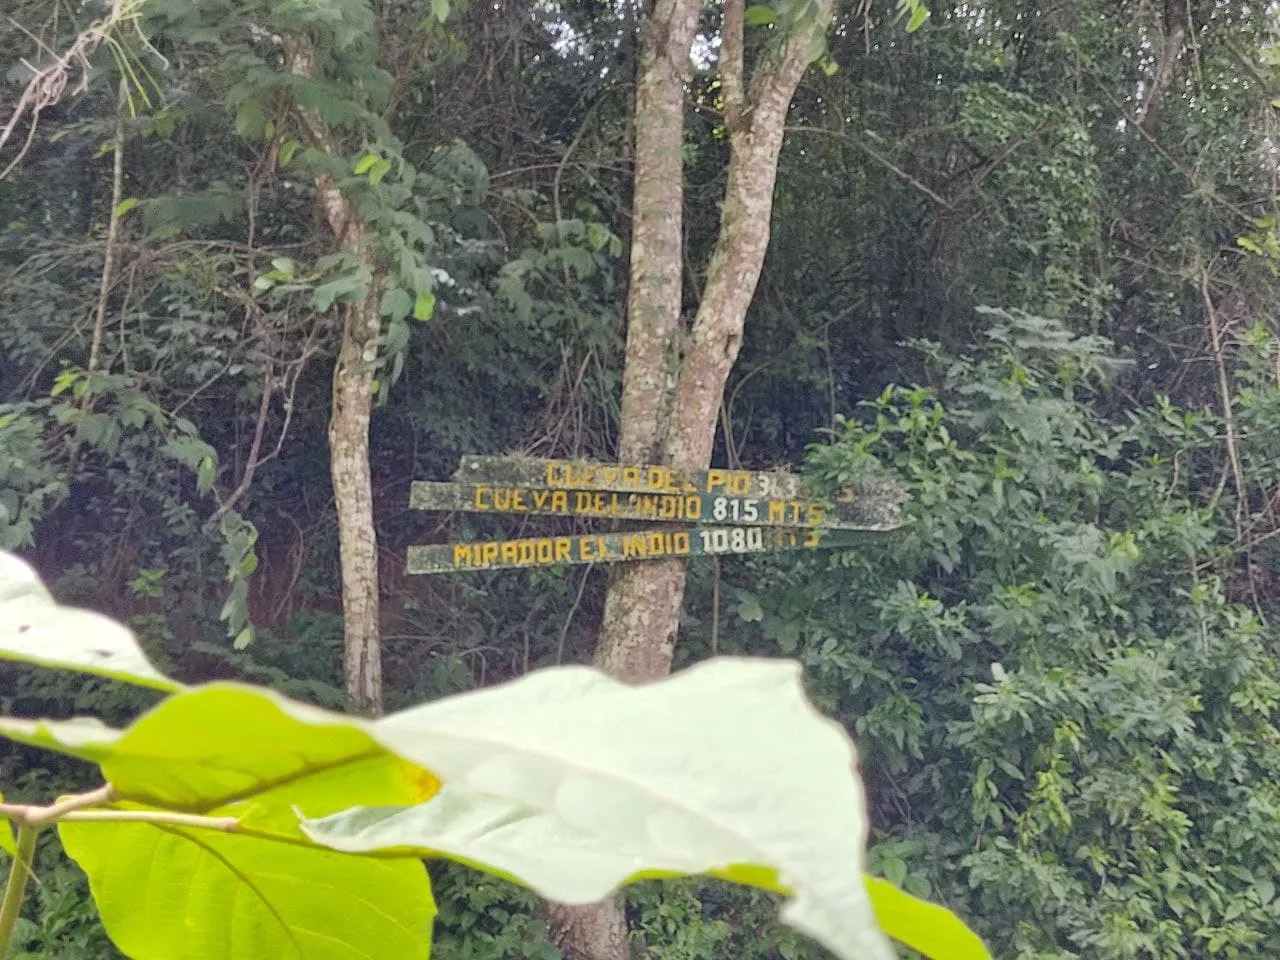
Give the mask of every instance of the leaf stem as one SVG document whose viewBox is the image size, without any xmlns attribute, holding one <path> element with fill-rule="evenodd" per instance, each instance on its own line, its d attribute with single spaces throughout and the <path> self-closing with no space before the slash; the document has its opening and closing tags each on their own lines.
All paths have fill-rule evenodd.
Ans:
<svg viewBox="0 0 1280 960">
<path fill-rule="evenodd" d="M 237 817 L 213 817 L 164 811 L 138 810 L 92 810 L 90 811 L 73 811 L 59 818 L 63 822 L 134 822 L 154 825 L 177 826 L 210 829 L 226 832 L 234 832 L 240 824 Z"/>
<path fill-rule="evenodd" d="M 0 960 L 8 956 L 31 872 L 35 843 L 39 828 L 22 823 L 17 832 L 16 850 L 0 909 Z"/>
<path fill-rule="evenodd" d="M 113 797 L 113 789 L 109 783 L 93 790 L 69 796 L 58 802 L 48 806 L 42 806 L 31 804 L 0 804 L 0 816 L 8 819 L 17 824 L 40 827 L 66 817 L 68 813 L 90 806 L 110 802 Z"/>
</svg>

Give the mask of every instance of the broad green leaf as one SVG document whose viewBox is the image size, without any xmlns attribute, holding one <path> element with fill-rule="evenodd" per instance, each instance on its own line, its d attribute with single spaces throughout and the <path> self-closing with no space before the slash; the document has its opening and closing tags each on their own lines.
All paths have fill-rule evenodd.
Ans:
<svg viewBox="0 0 1280 960">
<path fill-rule="evenodd" d="M 867 876 L 865 883 L 878 920 L 882 929 L 896 940 L 934 960 L 991 960 L 991 956 L 979 937 L 954 914 L 942 907 L 914 897 L 885 880 Z"/>
<path fill-rule="evenodd" d="M 427 960 L 435 908 L 426 871 L 420 862 L 408 859 L 383 860 L 347 856 L 327 850 L 192 827 L 131 822 L 63 822 L 58 827 L 65 849 L 87 874 L 96 905 L 111 939 L 133 960 L 171 960 L 176 956 L 224 960 Z"/>
<path fill-rule="evenodd" d="M 874 960 L 893 956 L 877 926 L 862 878 L 867 822 L 853 745 L 841 728 L 819 715 L 803 695 L 798 665 L 776 661 L 724 659 L 704 663 L 659 683 L 633 688 L 586 667 L 540 671 L 510 684 L 447 699 L 383 718 L 368 727 L 385 746 L 438 775 L 448 788 L 432 801 L 411 809 L 351 811 L 303 826 L 308 835 L 340 849 L 355 851 L 414 848 L 487 864 L 552 899 L 576 904 L 600 899 L 629 879 L 643 875 L 708 873 L 793 892 L 782 918 L 843 957 Z"/>
<path fill-rule="evenodd" d="M 429 798 L 439 787 L 436 778 L 381 745 L 354 719 L 290 701 L 269 691 L 231 683 L 216 683 L 173 695 L 131 724 L 99 762 L 104 776 L 122 797 L 152 806 L 244 817 L 247 824 L 282 828 L 297 837 L 295 811 L 320 817 L 359 804 L 414 804 Z"/>
<path fill-rule="evenodd" d="M 29 566 L 13 554 L 0 551 L 0 659 L 17 660 L 43 666 L 81 671 L 163 690 L 178 690 L 181 685 L 163 675 L 150 664 L 134 638 L 126 628 L 97 613 L 60 606 L 56 603 Z"/>
<path fill-rule="evenodd" d="M 448 19 L 450 12 L 450 0 L 431 0 L 431 6 L 432 14 L 436 20 L 442 23 Z"/>
<path fill-rule="evenodd" d="M 927 21 L 930 15 L 930 11 L 922 4 L 916 6 L 911 16 L 907 25 L 907 32 L 914 32 Z"/>
<path fill-rule="evenodd" d="M 212 487 L 216 472 L 216 466 L 214 460 L 211 456 L 206 456 L 200 462 L 197 472 L 197 491 L 201 493 L 208 492 Z"/>
<path fill-rule="evenodd" d="M 389 316 L 394 320 L 401 320 L 406 317 L 413 306 L 413 302 L 408 292 L 399 287 L 391 287 L 383 295 L 380 305 L 380 313 L 385 316 Z"/>
<path fill-rule="evenodd" d="M 342 299 L 356 299 L 364 296 L 365 286 L 364 278 L 356 274 L 344 274 L 316 287 L 313 293 L 314 302 L 316 309 L 322 312 L 328 310 L 335 301 Z"/>
<path fill-rule="evenodd" d="M 138 205 L 139 199 L 130 197 L 123 200 L 115 207 L 115 213 L 117 217 L 122 217 Z"/>
<path fill-rule="evenodd" d="M 413 310 L 414 319 L 421 321 L 425 321 L 430 319 L 434 312 L 436 301 L 436 297 L 434 293 L 430 292 L 424 292 L 418 294 L 414 301 Z"/>
<path fill-rule="evenodd" d="M 749 622 L 760 622 L 764 616 L 764 612 L 759 600 L 756 596 L 745 590 L 739 592 L 739 602 L 737 610 L 738 616 L 743 620 Z"/>
<path fill-rule="evenodd" d="M 17 856 L 16 840 L 10 822 L 7 820 L 0 820 L 0 852 L 6 853 L 13 858 Z M 0 803 L 3 803 L 3 794 L 0 792 Z"/>
<path fill-rule="evenodd" d="M 354 168 L 354 173 L 359 176 L 366 173 L 381 159 L 375 154 L 370 153 L 363 156 L 356 164 Z"/>
<path fill-rule="evenodd" d="M 371 185 L 377 185 L 392 168 L 392 164 L 384 158 L 379 158 L 372 167 L 368 174 L 368 180 Z"/>
<path fill-rule="evenodd" d="M 746 8 L 744 15 L 744 25 L 752 26 L 766 25 L 775 22 L 778 18 L 778 11 L 771 7 L 762 5 L 753 5 Z"/>
</svg>

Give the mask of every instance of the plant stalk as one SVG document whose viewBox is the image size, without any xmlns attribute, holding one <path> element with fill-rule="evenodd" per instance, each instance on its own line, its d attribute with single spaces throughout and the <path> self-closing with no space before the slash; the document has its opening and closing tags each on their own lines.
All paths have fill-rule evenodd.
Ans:
<svg viewBox="0 0 1280 960">
<path fill-rule="evenodd" d="M 38 828 L 25 824 L 18 826 L 16 852 L 5 889 L 3 900 L 0 904 L 0 960 L 9 956 L 13 936 L 30 877 Z"/>
</svg>

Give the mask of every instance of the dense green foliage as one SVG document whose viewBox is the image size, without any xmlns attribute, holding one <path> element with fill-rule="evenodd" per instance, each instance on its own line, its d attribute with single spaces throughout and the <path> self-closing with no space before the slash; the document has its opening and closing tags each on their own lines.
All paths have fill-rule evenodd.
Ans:
<svg viewBox="0 0 1280 960">
<path fill-rule="evenodd" d="M 875 872 L 954 908 L 1004 957 L 1032 960 L 1261 956 L 1280 936 L 1276 646 L 1280 389 L 1274 151 L 1279 83 L 1274 14 L 1244 0 L 932 3 L 929 22 L 907 35 L 892 2 L 844 3 L 828 45 L 835 72 L 812 70 L 797 96 L 779 173 L 772 244 L 722 416 L 717 462 L 752 467 L 791 463 L 831 486 L 873 460 L 911 491 L 911 526 L 862 550 L 827 556 L 694 564 L 679 655 L 686 664 L 718 651 L 801 657 L 816 700 L 858 737 L 871 797 Z M 63 597 L 129 621 L 162 667 L 187 680 L 242 677 L 327 706 L 342 706 L 337 555 L 325 437 L 337 312 L 353 273 L 315 217 L 313 173 L 329 169 L 370 218 L 396 285 L 384 300 L 383 397 L 372 424 L 388 702 L 400 706 L 590 656 L 605 573 L 585 568 L 430 579 L 400 573 L 407 544 L 516 530 L 512 522 L 407 512 L 408 483 L 448 477 L 463 452 L 611 457 L 621 372 L 634 22 L 629 5 L 319 0 L 296 4 L 154 1 L 136 8 L 149 51 L 127 23 L 94 52 L 86 89 L 43 112 L 26 156 L 0 183 L 0 544 L 23 550 Z M 808 956 L 817 949 L 774 925 L 768 898 L 703 881 L 640 885 L 627 900 L 634 938 L 661 958 Z M 440 953 L 458 958 L 545 957 L 531 896 L 451 869 L 438 878 Z M 690 309 L 715 235 L 726 154 L 714 61 L 700 61 L 690 93 L 686 142 Z M 0 666 L 2 712 L 94 712 L 122 722 L 151 701 L 131 691 Z M 71 875 L 54 872 L 29 929 L 31 951 L 108 957 Z M 122 218 L 99 370 L 86 373 L 102 275 L 118 115 L 124 147 Z M 53 50 L 63 50 L 96 9 L 20 1 L 12 16 Z M 0 755 L 0 779 L 33 799 L 84 775 L 18 751 Z M 41 58 L 33 36 L 1 22 L 0 51 L 15 96 Z M 336 157 L 301 145 L 288 108 L 294 100 L 321 108 L 340 137 Z M 322 75 L 309 80 L 284 73 L 280 37 L 312 36 Z M 3 171 L 31 128 L 24 119 L 0 153 Z M 131 95 L 117 110 L 120 63 Z"/>
</svg>

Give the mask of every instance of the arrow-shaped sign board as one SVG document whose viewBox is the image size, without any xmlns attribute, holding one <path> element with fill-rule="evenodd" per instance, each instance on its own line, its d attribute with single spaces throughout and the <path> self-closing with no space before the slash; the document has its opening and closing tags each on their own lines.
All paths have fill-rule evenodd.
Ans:
<svg viewBox="0 0 1280 960">
<path fill-rule="evenodd" d="M 808 499 L 799 477 L 784 473 L 765 473 L 722 469 L 687 470 L 657 465 L 628 465 L 518 457 L 464 456 L 453 479 L 463 482 L 570 490 L 599 490 L 623 493 L 724 495 L 762 499 Z"/>
<path fill-rule="evenodd" d="M 884 500 L 826 503 L 822 501 L 687 493 L 629 493 L 599 490 L 571 490 L 478 483 L 435 483 L 418 481 L 412 485 L 410 505 L 414 509 L 485 513 L 555 516 L 607 520 L 682 522 L 700 524 L 738 524 L 752 526 L 814 527 L 857 530 L 888 530 L 900 525 L 895 512 L 890 512 Z"/>
<path fill-rule="evenodd" d="M 841 546 L 850 547 L 865 542 L 866 534 L 850 531 L 829 531 L 818 528 L 734 527 L 696 527 L 636 531 L 413 546 L 409 548 L 406 573 L 422 574 L 563 565 L 605 563 L 712 555 L 749 554 L 787 550 L 807 550 Z"/>
</svg>

